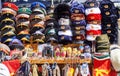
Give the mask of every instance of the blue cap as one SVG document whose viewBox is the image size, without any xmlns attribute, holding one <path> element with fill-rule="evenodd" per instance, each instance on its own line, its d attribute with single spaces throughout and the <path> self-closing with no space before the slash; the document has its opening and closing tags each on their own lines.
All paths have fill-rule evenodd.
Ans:
<svg viewBox="0 0 120 76">
<path fill-rule="evenodd" d="M 40 7 L 46 9 L 46 7 L 43 3 L 39 2 L 33 2 L 31 5 L 31 10 L 36 7 Z"/>
</svg>

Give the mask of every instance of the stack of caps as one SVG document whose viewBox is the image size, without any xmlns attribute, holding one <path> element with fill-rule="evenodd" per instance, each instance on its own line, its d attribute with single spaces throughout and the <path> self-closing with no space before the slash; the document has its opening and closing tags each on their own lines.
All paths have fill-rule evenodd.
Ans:
<svg viewBox="0 0 120 76">
<path fill-rule="evenodd" d="M 30 33 L 33 37 L 33 43 L 44 43 L 45 37 L 43 33 L 43 32 L 45 28 L 45 21 L 46 11 L 46 7 L 43 3 L 39 2 L 33 2 L 31 5 L 32 14 L 30 16 L 30 22 L 31 24 L 30 29 Z"/>
<path fill-rule="evenodd" d="M 31 13 L 31 10 L 29 8 L 23 7 L 24 8 L 20 8 L 18 11 L 18 13 L 16 17 L 17 24 L 16 24 L 17 38 L 21 40 L 21 41 L 26 43 L 30 43 L 30 36 L 29 32 L 30 24 L 29 18 Z"/>
<path fill-rule="evenodd" d="M 73 29 L 73 39 L 75 43 L 80 42 L 82 42 L 83 43 L 85 39 L 85 29 L 86 25 L 85 14 L 85 9 L 83 4 L 79 3 L 76 1 L 77 2 L 73 2 L 71 5 L 71 14 L 72 26 L 71 26 Z"/>
<path fill-rule="evenodd" d="M 88 0 L 84 3 L 85 9 L 86 7 L 85 12 L 87 22 L 86 31 L 86 39 L 89 41 L 95 41 L 96 37 L 101 35 L 101 12 L 98 6 L 98 2 L 97 4 L 96 0 Z"/>
<path fill-rule="evenodd" d="M 7 2 L 6 2 L 4 3 L 3 4 L 3 8 L 1 10 L 0 24 L 1 26 L 0 25 L 1 34 L 2 38 L 1 36 L 1 42 L 8 44 L 9 44 L 9 43 L 16 34 L 15 33 L 15 28 L 14 27 L 16 23 L 15 21 L 15 17 L 17 14 L 18 8 L 15 4 Z"/>
<path fill-rule="evenodd" d="M 70 16 L 71 16 L 70 7 L 69 5 L 65 4 L 60 4 L 55 8 L 54 12 L 54 16 L 55 18 L 58 22 L 58 38 L 59 42 L 65 44 L 71 42 L 72 42 L 72 35 L 73 37 L 72 33 L 70 25 L 71 25 Z"/>
<path fill-rule="evenodd" d="M 57 26 L 56 21 L 54 18 L 51 18 L 47 20 L 46 23 L 45 34 L 45 38 L 46 40 L 44 41 L 49 42 L 54 42 L 54 43 L 58 42 L 58 41 L 57 37 L 58 39 L 57 33 L 57 29 L 56 24 Z"/>
<path fill-rule="evenodd" d="M 113 3 L 114 2 L 112 2 L 109 0 L 105 0 L 100 2 L 100 6 L 102 17 L 102 31 L 103 33 L 107 33 L 107 35 L 108 35 L 110 39 L 109 39 L 111 44 L 117 43 L 117 33 L 118 35 L 117 28 L 118 28 L 117 21 L 118 18 L 117 11 Z"/>
</svg>

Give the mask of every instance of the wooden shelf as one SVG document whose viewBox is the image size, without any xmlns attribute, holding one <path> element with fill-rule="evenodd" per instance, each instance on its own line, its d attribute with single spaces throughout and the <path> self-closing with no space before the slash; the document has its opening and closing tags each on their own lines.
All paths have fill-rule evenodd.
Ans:
<svg viewBox="0 0 120 76">
<path fill-rule="evenodd" d="M 73 59 L 64 59 L 60 60 L 52 59 L 32 59 L 30 60 L 29 60 L 31 64 L 42 64 L 46 63 L 53 64 L 51 63 L 64 64 L 68 64 L 66 63 L 70 64 L 83 63 L 87 62 L 85 63 L 91 63 L 91 60 L 89 59 L 75 59 L 77 60 Z"/>
</svg>

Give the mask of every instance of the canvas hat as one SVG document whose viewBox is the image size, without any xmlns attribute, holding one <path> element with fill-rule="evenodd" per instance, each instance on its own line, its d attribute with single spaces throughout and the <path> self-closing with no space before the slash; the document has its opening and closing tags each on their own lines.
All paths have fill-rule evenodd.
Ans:
<svg viewBox="0 0 120 76">
<path fill-rule="evenodd" d="M 83 4 L 77 2 L 73 2 L 71 5 L 71 13 L 83 13 L 84 14 L 85 13 L 85 9 Z"/>
<path fill-rule="evenodd" d="M 20 8 L 18 11 L 18 14 L 27 14 L 29 15 L 33 12 L 28 8 L 22 7 L 24 8 Z"/>
</svg>

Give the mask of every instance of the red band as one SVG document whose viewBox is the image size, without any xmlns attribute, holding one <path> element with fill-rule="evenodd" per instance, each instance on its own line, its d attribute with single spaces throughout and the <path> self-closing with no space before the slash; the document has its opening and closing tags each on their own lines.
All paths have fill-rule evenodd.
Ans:
<svg viewBox="0 0 120 76">
<path fill-rule="evenodd" d="M 86 19 L 89 21 L 96 20 L 101 20 L 101 14 L 89 14 Z"/>
<path fill-rule="evenodd" d="M 101 35 L 101 30 L 89 30 L 91 31 L 86 31 L 86 34 L 89 35 Z"/>
</svg>

